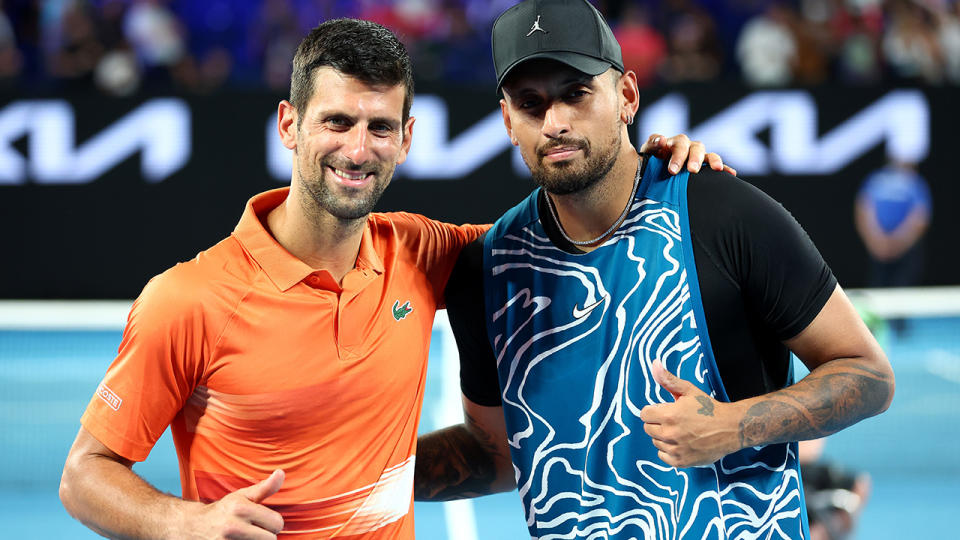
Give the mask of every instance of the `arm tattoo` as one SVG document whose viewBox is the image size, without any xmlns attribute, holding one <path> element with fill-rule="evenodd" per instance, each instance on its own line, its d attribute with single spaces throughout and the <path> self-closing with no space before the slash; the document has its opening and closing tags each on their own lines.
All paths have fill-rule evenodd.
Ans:
<svg viewBox="0 0 960 540">
<path fill-rule="evenodd" d="M 697 411 L 698 414 L 706 416 L 714 416 L 714 403 L 709 397 L 700 395 L 696 397 L 697 401 L 703 406 Z"/>
<path fill-rule="evenodd" d="M 480 430 L 469 431 L 465 425 L 461 424 L 443 429 L 423 436 L 418 439 L 414 484 L 415 499 L 425 501 L 444 501 L 485 495 L 493 492 L 492 485 L 497 476 L 494 457 L 497 453 L 497 447 L 490 435 Z M 468 414 L 468 423 L 473 423 Z"/>
<path fill-rule="evenodd" d="M 740 442 L 742 447 L 758 446 L 771 443 L 814 439 L 834 433 L 880 411 L 888 399 L 891 389 L 889 377 L 882 373 L 856 365 L 852 370 L 840 373 L 812 374 L 796 385 L 774 393 L 749 408 L 740 422 Z"/>
</svg>

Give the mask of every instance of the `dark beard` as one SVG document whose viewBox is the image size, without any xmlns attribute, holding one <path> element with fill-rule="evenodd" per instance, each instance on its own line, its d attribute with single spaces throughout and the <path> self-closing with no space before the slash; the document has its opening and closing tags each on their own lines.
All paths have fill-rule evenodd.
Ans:
<svg viewBox="0 0 960 540">
<path fill-rule="evenodd" d="M 366 167 L 361 168 L 340 166 L 324 158 L 318 171 L 311 177 L 305 177 L 299 161 L 297 165 L 302 184 L 318 207 L 342 221 L 351 221 L 363 218 L 372 212 L 389 183 L 392 174 L 381 165 L 374 168 Z M 325 175 L 330 175 L 334 173 L 326 171 L 328 167 L 334 167 L 345 171 L 356 172 L 360 170 L 374 173 L 374 183 L 371 189 L 362 195 L 358 194 L 350 195 L 343 193 L 353 191 L 346 187 L 341 190 L 336 190 L 331 187 L 331 183 L 326 181 Z"/>
<path fill-rule="evenodd" d="M 537 167 L 531 167 L 529 162 L 524 158 L 531 173 L 535 183 L 549 193 L 557 195 L 566 195 L 581 192 L 593 186 L 609 172 L 617 161 L 621 140 L 621 131 L 617 129 L 614 139 L 609 147 L 609 152 L 604 153 L 594 152 L 592 147 L 588 140 L 564 139 L 555 139 L 549 144 L 537 149 Z M 563 162 L 547 168 L 543 161 L 547 150 L 560 146 L 577 146 L 584 152 L 584 160 L 580 163 Z"/>
</svg>

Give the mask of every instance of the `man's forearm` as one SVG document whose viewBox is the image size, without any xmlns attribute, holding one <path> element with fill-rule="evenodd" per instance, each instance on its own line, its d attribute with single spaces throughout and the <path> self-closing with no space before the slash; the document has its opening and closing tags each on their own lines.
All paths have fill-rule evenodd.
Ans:
<svg viewBox="0 0 960 540">
<path fill-rule="evenodd" d="M 476 497 L 513 488 L 512 477 L 504 468 L 502 452 L 498 443 L 482 433 L 471 432 L 464 423 L 442 429 L 420 437 L 417 444 L 417 457 L 415 470 L 414 493 L 416 500 L 429 501 L 442 501 Z"/>
<path fill-rule="evenodd" d="M 744 401 L 746 409 L 738 424 L 741 448 L 781 442 L 814 439 L 834 433 L 866 418 L 882 412 L 889 404 L 893 390 L 892 376 L 888 372 L 873 369 L 860 359 L 847 358 L 831 361 L 815 369 L 801 381 L 785 389 Z"/>
<path fill-rule="evenodd" d="M 172 527 L 182 517 L 185 506 L 202 504 L 185 500 L 158 491 L 124 465 L 106 458 L 84 457 L 80 463 L 68 464 L 61 482 L 60 497 L 65 507 L 71 515 L 96 532 L 109 538 L 173 538 Z"/>
</svg>

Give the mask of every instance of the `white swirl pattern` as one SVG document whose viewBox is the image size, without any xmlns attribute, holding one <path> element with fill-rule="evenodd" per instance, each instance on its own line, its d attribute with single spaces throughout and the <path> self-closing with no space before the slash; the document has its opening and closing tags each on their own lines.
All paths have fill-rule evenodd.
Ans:
<svg viewBox="0 0 960 540">
<path fill-rule="evenodd" d="M 677 205 L 638 197 L 626 221 L 606 244 L 587 255 L 570 255 L 552 245 L 538 221 L 507 223 L 487 246 L 488 289 L 506 292 L 488 311 L 519 491 L 532 537 L 544 540 L 583 538 L 614 539 L 803 538 L 805 518 L 794 445 L 774 445 L 737 452 L 708 467 L 677 469 L 662 464 L 638 417 L 642 406 L 673 400 L 652 380 L 649 367 L 658 358 L 668 369 L 714 396 L 715 365 L 709 352 L 705 356 L 693 307 L 700 297 L 692 297 L 682 248 L 681 219 Z M 578 319 L 574 314 L 599 302 L 596 307 Z"/>
</svg>

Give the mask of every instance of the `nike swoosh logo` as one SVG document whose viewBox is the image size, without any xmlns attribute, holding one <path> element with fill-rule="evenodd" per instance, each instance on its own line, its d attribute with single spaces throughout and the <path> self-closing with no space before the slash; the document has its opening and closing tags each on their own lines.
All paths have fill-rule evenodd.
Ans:
<svg viewBox="0 0 960 540">
<path fill-rule="evenodd" d="M 575 319 L 579 319 L 584 317 L 587 315 L 598 306 L 602 304 L 606 299 L 606 297 L 602 297 L 594 303 L 581 309 L 576 305 L 573 308 L 573 315 Z"/>
</svg>

